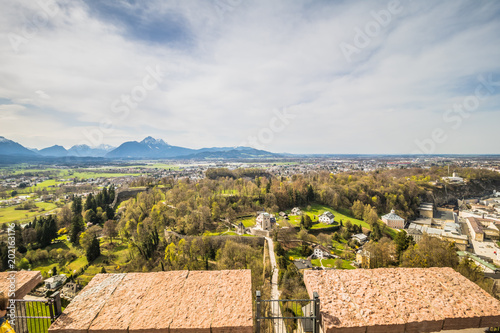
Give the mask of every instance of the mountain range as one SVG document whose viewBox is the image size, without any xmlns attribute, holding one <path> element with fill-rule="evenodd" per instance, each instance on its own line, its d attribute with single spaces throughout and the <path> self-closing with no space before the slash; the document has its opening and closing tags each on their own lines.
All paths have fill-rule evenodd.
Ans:
<svg viewBox="0 0 500 333">
<path fill-rule="evenodd" d="M 195 159 L 209 159 L 222 158 L 233 159 L 256 158 L 277 157 L 281 155 L 248 147 L 217 147 L 197 149 L 193 149 L 170 145 L 161 139 L 156 139 L 150 136 L 139 142 L 135 141 L 125 142 L 116 148 L 114 147 L 103 145 L 96 147 L 90 147 L 86 145 L 76 145 L 67 150 L 62 146 L 56 145 L 39 150 L 37 149 L 29 149 L 13 141 L 0 136 L 0 156 L 25 157 L 51 157 L 55 158 L 68 157 L 102 157 L 108 159 L 159 159 L 168 158 Z"/>
</svg>

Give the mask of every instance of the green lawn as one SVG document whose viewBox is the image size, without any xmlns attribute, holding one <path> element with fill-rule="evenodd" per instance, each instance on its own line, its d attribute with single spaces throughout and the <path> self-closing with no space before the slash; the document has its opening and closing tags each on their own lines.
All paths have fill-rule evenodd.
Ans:
<svg viewBox="0 0 500 333">
<path fill-rule="evenodd" d="M 346 215 L 327 206 L 322 205 L 318 204 L 312 204 L 310 210 L 308 210 L 304 207 L 302 208 L 302 212 L 310 216 L 313 222 L 317 221 L 318 217 L 326 211 L 332 212 L 335 217 L 335 222 L 333 225 L 318 223 L 313 224 L 312 229 L 317 229 L 328 228 L 337 225 L 342 219 L 345 224 L 349 219 L 352 224 L 360 225 L 365 228 L 370 229 L 369 225 L 365 222 Z M 299 226 L 301 217 L 299 216 L 289 216 L 290 220 L 289 221 L 292 225 Z"/>
<path fill-rule="evenodd" d="M 235 224 L 238 225 L 241 221 L 243 224 L 246 228 L 251 227 L 253 227 L 256 223 L 256 217 L 247 217 L 245 218 L 241 218 L 236 220 Z"/>
<path fill-rule="evenodd" d="M 335 268 L 335 261 L 338 259 L 323 259 L 322 262 L 324 267 L 331 268 Z M 342 269 L 356 269 L 350 263 L 350 261 L 340 259 L 342 260 L 341 270 Z M 314 259 L 312 260 L 311 261 L 314 267 L 315 266 L 321 267 L 321 264 L 320 259 Z"/>
<path fill-rule="evenodd" d="M 72 273 L 75 271 L 77 271 L 87 265 L 88 263 L 87 259 L 85 255 L 83 255 L 81 256 L 70 263 L 71 264 L 66 265 L 66 268 Z"/>
<path fill-rule="evenodd" d="M 297 246 L 297 247 L 292 248 L 286 252 L 286 258 L 289 258 L 287 259 L 293 258 L 293 260 L 300 259 L 304 259 L 305 257 L 301 255 L 301 246 Z"/>
<path fill-rule="evenodd" d="M 33 217 L 45 214 L 57 208 L 56 204 L 51 203 L 41 202 L 36 202 L 37 209 L 32 212 L 28 210 L 15 210 L 16 206 L 12 206 L 0 208 L 0 224 L 14 221 L 19 220 L 17 221 L 31 220 Z"/>
<path fill-rule="evenodd" d="M 58 189 L 57 185 L 62 184 L 68 183 L 70 182 L 65 182 L 59 181 L 55 179 L 50 179 L 36 184 L 36 186 L 33 186 L 22 189 L 17 190 L 19 194 L 33 193 L 33 192 L 42 190 L 43 189 L 47 190 L 47 192 L 54 192 Z"/>
</svg>

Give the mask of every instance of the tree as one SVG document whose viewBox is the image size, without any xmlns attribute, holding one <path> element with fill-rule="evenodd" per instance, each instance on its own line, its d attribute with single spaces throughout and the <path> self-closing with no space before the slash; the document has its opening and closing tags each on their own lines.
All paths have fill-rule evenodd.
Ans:
<svg viewBox="0 0 500 333">
<path fill-rule="evenodd" d="M 401 266 L 408 267 L 449 267 L 456 268 L 459 261 L 454 244 L 428 235 L 424 234 L 421 241 L 419 243 L 409 247 L 403 254 L 401 261 Z"/>
<path fill-rule="evenodd" d="M 55 265 L 52 269 L 52 276 L 56 276 L 57 274 L 57 268 Z"/>
<path fill-rule="evenodd" d="M 370 207 L 370 210 L 368 214 L 366 219 L 365 220 L 369 225 L 373 226 L 377 223 L 378 219 L 378 215 L 375 209 L 374 209 Z"/>
<path fill-rule="evenodd" d="M 378 241 L 382 236 L 382 232 L 380 226 L 378 222 L 377 221 L 374 225 L 373 223 L 372 230 L 370 236 L 371 239 L 375 241 Z"/>
<path fill-rule="evenodd" d="M 379 242 L 371 241 L 365 245 L 365 249 L 369 254 L 369 258 L 370 268 L 374 268 L 387 267 L 393 263 L 395 259 L 395 245 L 393 241 L 388 238 L 384 237 Z"/>
<path fill-rule="evenodd" d="M 306 197 L 307 202 L 309 203 L 313 201 L 314 201 L 315 194 L 312 185 L 309 184 L 307 188 L 307 192 Z"/>
<path fill-rule="evenodd" d="M 79 234 L 83 231 L 85 227 L 84 224 L 81 214 L 75 214 L 73 217 L 70 232 L 70 242 L 74 244 L 78 243 L 79 238 Z"/>
<path fill-rule="evenodd" d="M 71 210 L 68 206 L 65 206 L 61 208 L 57 214 L 57 217 L 60 228 L 61 227 L 69 226 L 70 225 L 72 220 L 73 214 Z"/>
<path fill-rule="evenodd" d="M 310 229 L 312 226 L 312 221 L 309 215 L 305 214 L 305 218 L 303 214 L 304 220 L 304 226 L 306 229 Z"/>
<path fill-rule="evenodd" d="M 74 196 L 73 198 L 72 207 L 72 211 L 74 215 L 81 215 L 83 209 L 82 202 L 82 198 L 77 196 Z"/>
<path fill-rule="evenodd" d="M 96 259 L 100 256 L 100 244 L 98 239 L 94 235 L 94 237 L 89 247 L 86 251 L 86 256 L 89 263 L 93 262 Z"/>
<path fill-rule="evenodd" d="M 396 251 L 398 259 L 401 258 L 402 253 L 407 250 L 409 246 L 414 244 L 412 235 L 407 235 L 406 231 L 402 230 L 402 231 L 398 232 L 394 240 L 396 245 Z"/>
<path fill-rule="evenodd" d="M 104 236 L 109 237 L 111 244 L 114 237 L 117 237 L 118 233 L 116 229 L 116 225 L 114 221 L 112 220 L 107 220 L 104 225 L 103 232 Z"/>
<path fill-rule="evenodd" d="M 266 193 L 270 193 L 272 184 L 272 179 L 270 178 L 266 185 Z"/>
<path fill-rule="evenodd" d="M 364 205 L 358 200 L 356 200 L 353 204 L 351 209 L 352 209 L 353 216 L 357 219 L 362 219 L 364 211 Z"/>
</svg>

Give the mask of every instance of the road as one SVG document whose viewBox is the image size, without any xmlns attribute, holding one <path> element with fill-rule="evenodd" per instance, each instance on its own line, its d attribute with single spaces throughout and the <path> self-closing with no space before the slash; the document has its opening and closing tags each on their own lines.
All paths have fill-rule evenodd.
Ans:
<svg viewBox="0 0 500 333">
<path fill-rule="evenodd" d="M 280 294 L 278 287 L 278 275 L 279 270 L 277 266 L 276 261 L 274 250 L 274 244 L 272 239 L 268 237 L 265 237 L 268 243 L 269 249 L 269 254 L 271 265 L 272 270 L 271 291 L 271 300 L 279 300 Z M 274 319 L 274 329 L 276 333 L 286 332 L 286 328 L 283 319 Z M 282 317 L 279 302 L 271 302 L 271 311 L 273 317 Z"/>
</svg>

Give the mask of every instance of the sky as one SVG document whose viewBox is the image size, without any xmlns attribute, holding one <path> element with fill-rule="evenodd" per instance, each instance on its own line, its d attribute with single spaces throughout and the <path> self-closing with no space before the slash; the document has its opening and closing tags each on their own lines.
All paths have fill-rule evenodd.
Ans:
<svg viewBox="0 0 500 333">
<path fill-rule="evenodd" d="M 0 0 L 0 135 L 31 148 L 42 148 L 58 144 L 68 148 L 77 144 L 117 146 L 126 141 L 139 141 L 150 135 L 173 145 L 194 148 L 229 146 L 249 146 L 274 152 L 348 154 L 500 154 L 500 2 L 473 0 L 429 1 L 401 0 L 381 1 L 195 0 L 159 1 L 107 0 Z"/>
</svg>

